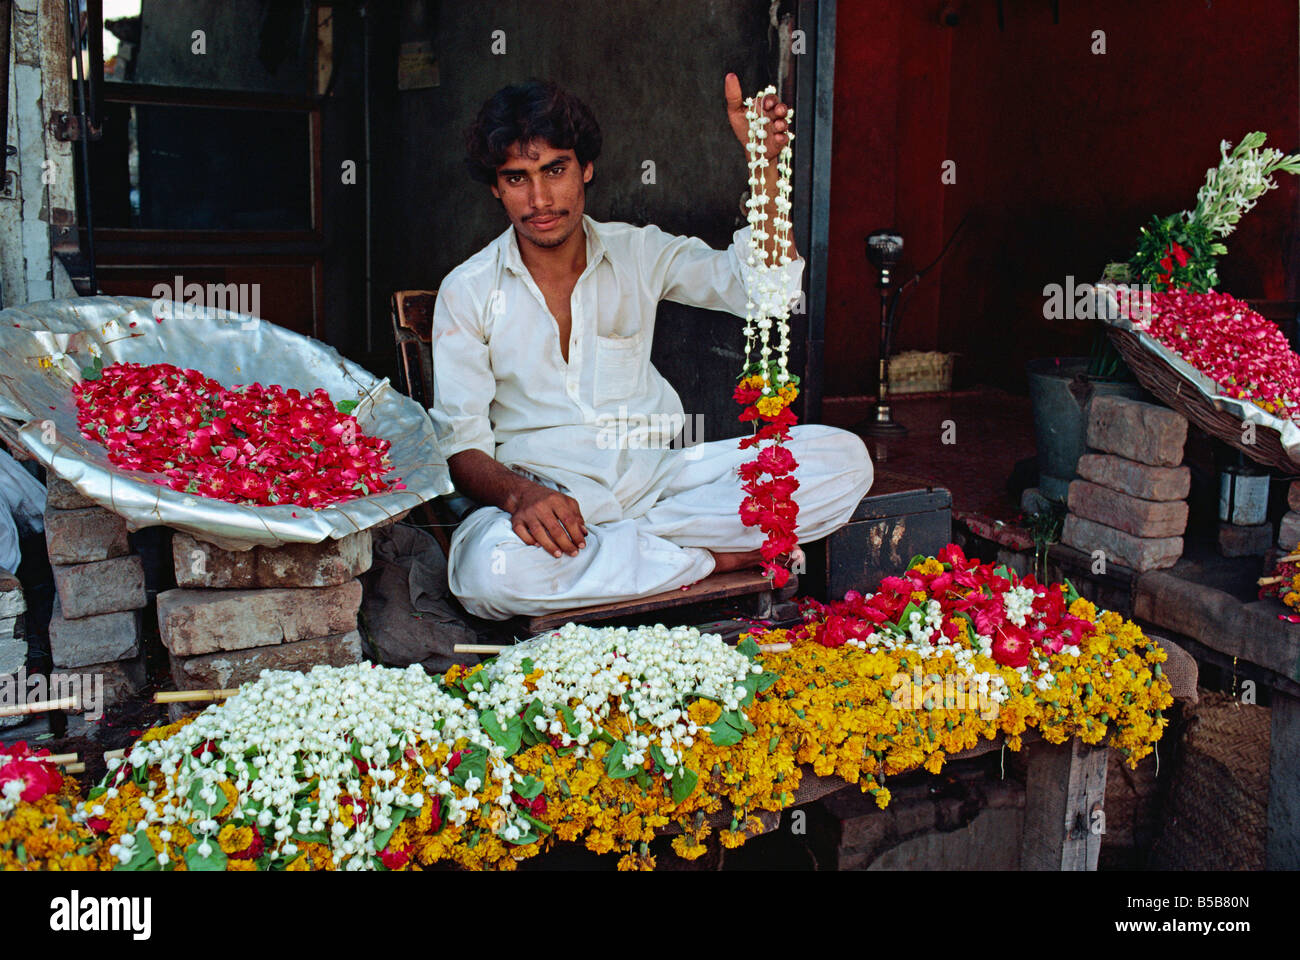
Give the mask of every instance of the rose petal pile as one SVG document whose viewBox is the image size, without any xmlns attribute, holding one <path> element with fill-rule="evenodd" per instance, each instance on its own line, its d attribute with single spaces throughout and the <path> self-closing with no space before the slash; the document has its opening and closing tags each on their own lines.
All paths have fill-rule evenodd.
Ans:
<svg viewBox="0 0 1300 960">
<path fill-rule="evenodd" d="M 365 435 L 351 415 L 338 409 L 324 389 L 306 394 L 276 385 L 251 384 L 227 388 L 198 371 L 165 364 L 117 363 L 93 370 L 90 376 L 74 387 L 81 435 L 107 447 L 110 462 L 123 469 L 165 474 L 155 482 L 177 490 L 235 504 L 259 506 L 289 504 L 319 508 L 392 489 L 405 489 L 401 482 L 383 479 L 393 467 L 388 459 L 389 441 Z"/>
<path fill-rule="evenodd" d="M 1150 318 L 1133 317 L 1139 327 L 1216 383 L 1222 396 L 1246 400 L 1280 418 L 1300 421 L 1300 357 L 1291 348 L 1278 326 L 1229 294 L 1215 293 L 1172 292 L 1151 294 Z"/>
</svg>

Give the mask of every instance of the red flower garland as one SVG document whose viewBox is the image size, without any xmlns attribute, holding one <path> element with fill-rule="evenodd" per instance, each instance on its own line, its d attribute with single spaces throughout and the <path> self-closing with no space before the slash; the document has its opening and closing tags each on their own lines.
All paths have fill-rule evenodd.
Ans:
<svg viewBox="0 0 1300 960">
<path fill-rule="evenodd" d="M 743 422 L 768 421 L 751 436 L 741 439 L 740 449 L 755 447 L 765 441 L 773 441 L 770 445 L 761 449 L 753 461 L 743 464 L 739 469 L 743 490 L 747 495 L 738 509 L 744 526 L 758 526 L 767 536 L 761 548 L 763 574 L 771 577 L 776 588 L 782 587 L 789 581 L 790 571 L 777 562 L 780 557 L 793 551 L 799 542 L 796 534 L 798 507 L 792 496 L 799 484 L 793 475 L 797 463 L 792 453 L 781 444 L 789 438 L 789 428 L 798 422 L 789 405 L 797 395 L 797 387 L 790 385 L 766 396 L 762 393 L 766 382 L 760 376 L 748 376 L 738 385 L 733 395 L 734 399 L 745 408 L 738 418 Z"/>
</svg>

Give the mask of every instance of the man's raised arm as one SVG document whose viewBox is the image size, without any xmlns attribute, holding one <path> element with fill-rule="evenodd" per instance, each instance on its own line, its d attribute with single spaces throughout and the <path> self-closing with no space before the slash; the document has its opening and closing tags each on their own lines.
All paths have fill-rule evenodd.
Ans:
<svg viewBox="0 0 1300 960">
<path fill-rule="evenodd" d="M 652 225 L 642 230 L 643 246 L 641 254 L 650 296 L 701 308 L 727 311 L 742 317 L 746 315 L 746 280 L 755 269 L 747 263 L 752 228 L 747 226 L 735 232 L 731 246 L 726 252 L 715 250 L 698 237 L 671 235 Z M 769 161 L 765 186 L 767 224 L 772 224 L 776 213 L 777 181 L 776 158 L 788 141 L 787 107 L 774 96 L 768 96 L 761 105 L 769 119 L 764 147 Z M 727 74 L 724 90 L 728 121 L 741 147 L 740 155 L 747 161 L 748 124 L 739 81 L 735 74 Z M 792 261 L 784 267 L 792 289 L 799 289 L 804 265 L 791 238 L 788 254 Z M 780 263 L 770 253 L 777 248 L 775 231 L 769 230 L 770 235 L 764 245 L 771 263 Z"/>
</svg>

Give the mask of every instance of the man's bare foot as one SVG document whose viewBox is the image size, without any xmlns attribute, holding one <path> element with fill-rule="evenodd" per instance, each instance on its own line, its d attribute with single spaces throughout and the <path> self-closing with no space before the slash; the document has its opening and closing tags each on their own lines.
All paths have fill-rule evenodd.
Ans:
<svg viewBox="0 0 1300 960">
<path fill-rule="evenodd" d="M 758 566 L 762 561 L 761 551 L 756 549 L 751 551 L 722 553 L 710 551 L 715 560 L 715 566 L 714 573 L 723 573 L 735 570 Z"/>
</svg>

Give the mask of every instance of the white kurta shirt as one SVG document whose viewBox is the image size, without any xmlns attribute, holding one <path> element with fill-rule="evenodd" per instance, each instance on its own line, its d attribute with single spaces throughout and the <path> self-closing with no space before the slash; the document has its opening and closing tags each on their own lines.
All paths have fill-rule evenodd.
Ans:
<svg viewBox="0 0 1300 960">
<path fill-rule="evenodd" d="M 653 226 L 598 222 L 584 214 L 588 263 L 570 296 L 572 321 L 567 364 L 560 350 L 558 325 L 521 257 L 513 224 L 489 245 L 449 273 L 439 289 L 433 317 L 433 406 L 430 410 L 441 451 L 446 457 L 475 448 L 505 464 L 556 482 L 575 498 L 587 523 L 610 522 L 644 515 L 682 466 L 682 455 L 670 447 L 684 416 L 680 397 L 649 361 L 657 306 L 661 299 L 745 316 L 750 226 L 737 230 L 727 251 L 714 250 L 699 238 L 671 235 Z M 805 263 L 801 257 L 787 265 L 792 289 L 798 289 Z M 701 361 L 718 365 L 717 376 L 731 379 L 735 373 L 701 350 Z M 738 321 L 735 342 L 744 342 Z"/>
</svg>

